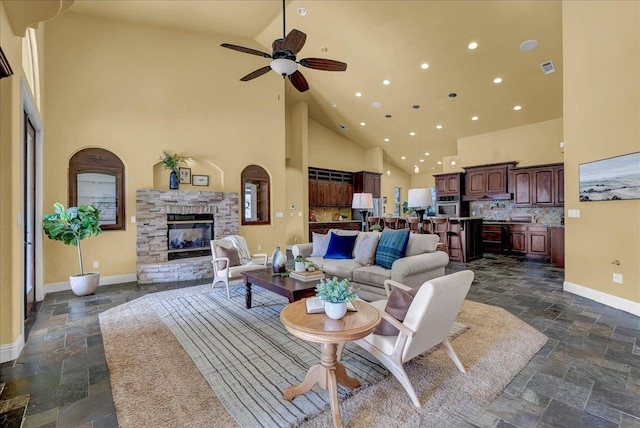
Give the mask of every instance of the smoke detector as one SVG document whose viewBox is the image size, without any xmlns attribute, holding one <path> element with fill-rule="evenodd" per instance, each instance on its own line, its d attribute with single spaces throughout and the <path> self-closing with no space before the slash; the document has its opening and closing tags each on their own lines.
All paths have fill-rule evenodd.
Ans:
<svg viewBox="0 0 640 428">
<path fill-rule="evenodd" d="M 556 71 L 556 69 L 552 62 L 553 61 L 548 61 L 541 64 L 540 65 L 541 68 L 544 74 L 550 74 Z"/>
</svg>

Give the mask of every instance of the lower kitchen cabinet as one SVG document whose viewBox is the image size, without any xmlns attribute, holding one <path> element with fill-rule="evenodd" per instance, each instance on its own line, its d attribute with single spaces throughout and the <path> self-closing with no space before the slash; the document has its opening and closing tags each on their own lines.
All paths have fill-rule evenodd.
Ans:
<svg viewBox="0 0 640 428">
<path fill-rule="evenodd" d="M 525 224 L 504 223 L 500 224 L 483 224 L 482 231 L 483 250 L 487 252 L 496 253 L 502 253 L 522 255 L 528 258 L 537 259 L 545 261 L 549 261 L 551 257 L 552 246 L 550 236 L 550 228 L 544 225 L 532 224 Z"/>
<path fill-rule="evenodd" d="M 556 267 L 560 268 L 564 268 L 565 260 L 564 235 L 564 227 L 550 227 L 550 243 L 551 261 Z"/>
<path fill-rule="evenodd" d="M 467 218 L 454 219 L 449 220 L 448 248 L 450 260 L 465 263 L 482 258 L 483 246 L 483 234 L 482 219 Z"/>
</svg>

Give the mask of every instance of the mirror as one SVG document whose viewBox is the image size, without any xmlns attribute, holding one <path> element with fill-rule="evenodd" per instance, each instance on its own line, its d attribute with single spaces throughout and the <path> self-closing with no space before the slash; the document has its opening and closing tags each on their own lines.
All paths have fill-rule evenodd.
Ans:
<svg viewBox="0 0 640 428">
<path fill-rule="evenodd" d="M 242 225 L 261 225 L 270 224 L 270 181 L 268 173 L 262 167 L 255 165 L 250 165 L 244 169 L 241 175 L 241 189 Z"/>
</svg>

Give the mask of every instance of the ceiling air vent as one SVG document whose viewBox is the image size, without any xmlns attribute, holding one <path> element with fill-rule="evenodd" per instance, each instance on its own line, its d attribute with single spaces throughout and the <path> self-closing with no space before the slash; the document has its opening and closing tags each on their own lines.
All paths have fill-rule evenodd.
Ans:
<svg viewBox="0 0 640 428">
<path fill-rule="evenodd" d="M 348 129 L 346 125 L 342 124 L 338 124 L 337 127 L 343 130 L 347 130 Z"/>
<path fill-rule="evenodd" d="M 552 62 L 550 61 L 548 61 L 541 64 L 540 63 L 541 68 L 545 75 L 546 74 L 550 74 L 556 71 L 556 70 Z"/>
</svg>

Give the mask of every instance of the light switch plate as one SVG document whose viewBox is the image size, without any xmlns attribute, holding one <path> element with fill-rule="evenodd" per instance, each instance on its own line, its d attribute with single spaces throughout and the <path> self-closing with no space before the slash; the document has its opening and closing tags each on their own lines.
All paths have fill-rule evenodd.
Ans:
<svg viewBox="0 0 640 428">
<path fill-rule="evenodd" d="M 131 223 L 136 223 L 136 216 L 131 216 L 130 221 L 131 219 Z"/>
<path fill-rule="evenodd" d="M 622 274 L 613 273 L 613 282 L 615 283 L 622 284 L 623 282 L 623 278 Z"/>
<path fill-rule="evenodd" d="M 277 212 L 276 211 L 275 216 L 280 218 L 284 217 L 284 213 L 282 212 Z"/>
<path fill-rule="evenodd" d="M 580 218 L 580 210 L 578 209 L 569 209 L 567 215 L 568 213 L 568 217 Z"/>
</svg>

